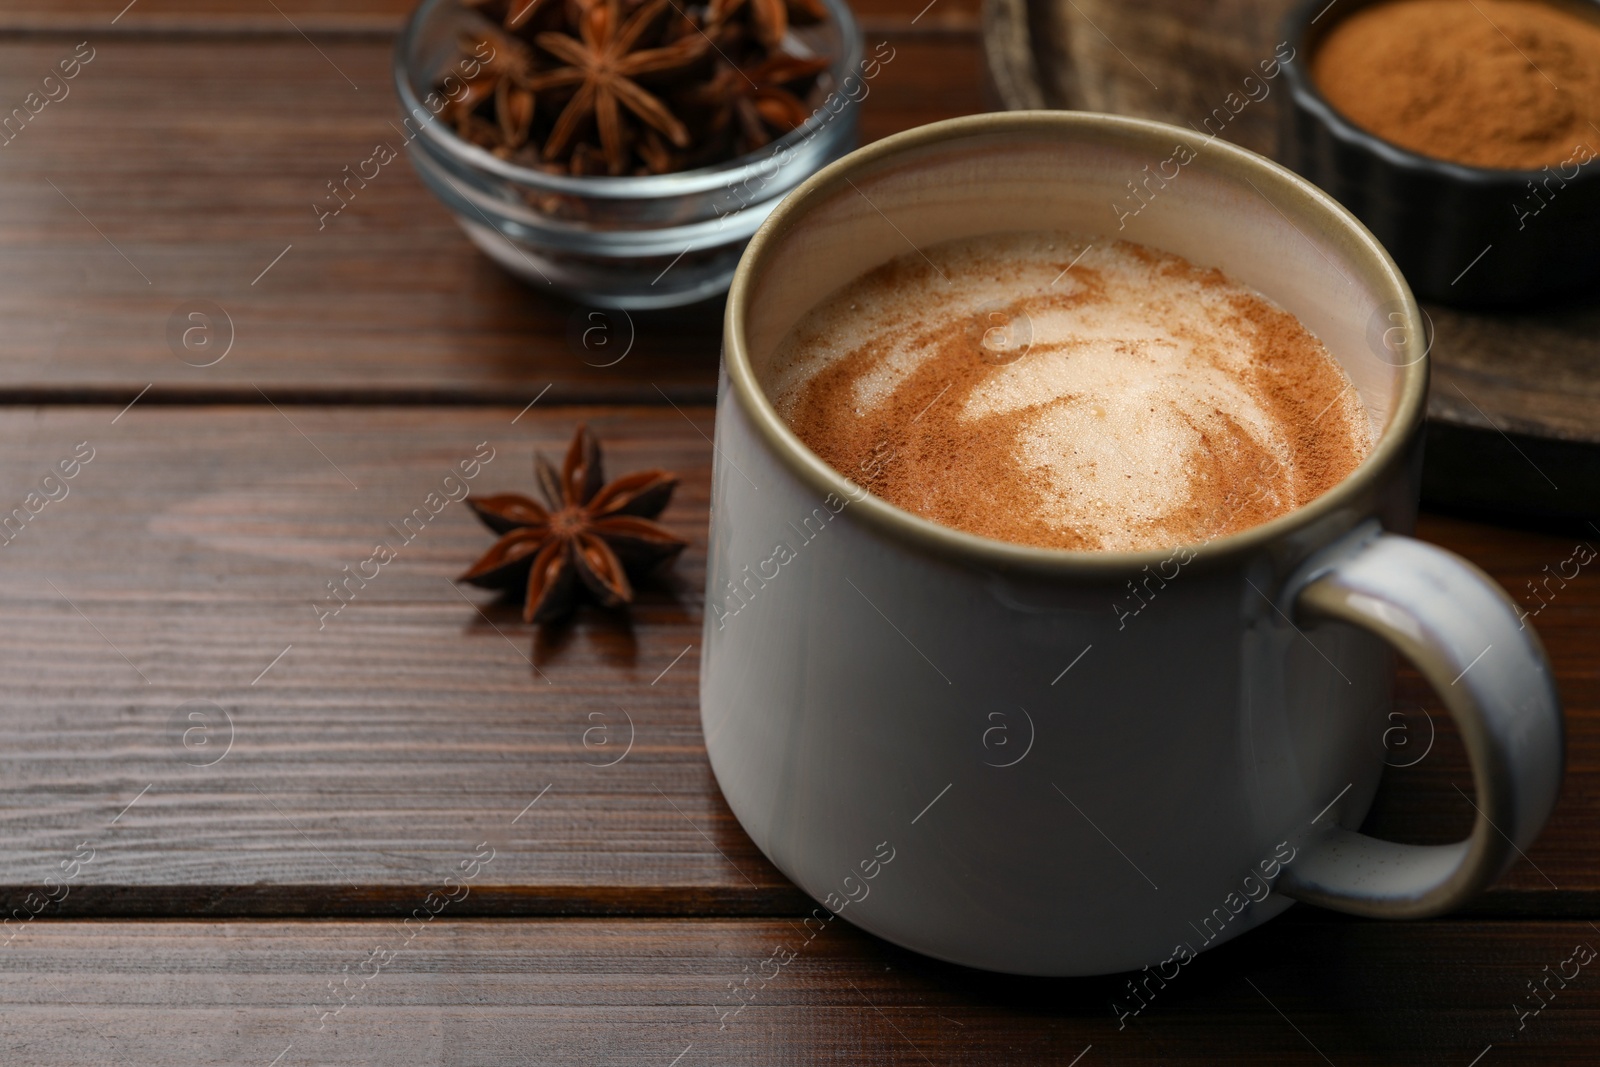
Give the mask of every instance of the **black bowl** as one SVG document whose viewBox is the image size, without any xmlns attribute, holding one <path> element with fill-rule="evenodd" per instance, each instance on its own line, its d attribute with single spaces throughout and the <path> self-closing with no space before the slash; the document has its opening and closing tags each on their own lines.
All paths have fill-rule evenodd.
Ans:
<svg viewBox="0 0 1600 1067">
<path fill-rule="evenodd" d="M 1388 249 L 1419 298 L 1468 308 L 1509 309 L 1545 303 L 1600 287 L 1600 135 L 1587 142 L 1589 162 L 1578 163 L 1586 153 L 1577 151 L 1566 165 L 1529 171 L 1487 169 L 1429 158 L 1386 141 L 1352 124 L 1332 107 L 1312 82 L 1310 62 L 1323 37 L 1339 20 L 1379 0 L 1309 0 L 1288 15 L 1284 37 L 1295 46 L 1295 58 L 1283 66 L 1290 95 L 1281 142 L 1285 164 L 1329 192 L 1356 215 Z M 1600 10 L 1598 0 L 1585 0 L 1573 9 Z"/>
</svg>

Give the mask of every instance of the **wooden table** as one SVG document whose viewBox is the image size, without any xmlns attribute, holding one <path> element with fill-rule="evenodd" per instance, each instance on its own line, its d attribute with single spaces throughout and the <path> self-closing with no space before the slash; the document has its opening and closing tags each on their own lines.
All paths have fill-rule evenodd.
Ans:
<svg viewBox="0 0 1600 1067">
<path fill-rule="evenodd" d="M 407 0 L 135 0 L 11 0 L 0 14 L 0 113 L 21 105 L 54 63 L 88 40 L 94 59 L 0 151 L 0 494 L 0 512 L 33 507 L 0 555 L 0 827 L 0 1060 L 8 1064 L 482 1064 L 1051 1063 L 1499 1064 L 1591 1060 L 1600 1041 L 1600 973 L 1549 979 L 1578 944 L 1600 945 L 1595 809 L 1600 785 L 1600 583 L 1589 570 L 1549 587 L 1535 621 L 1555 662 L 1569 717 L 1569 771 L 1557 815 L 1529 856 L 1466 913 L 1426 923 L 1363 923 L 1304 908 L 1201 959 L 1123 1028 L 1110 1008 L 1125 979 L 1022 980 L 964 971 L 895 949 L 836 922 L 815 933 L 799 920 L 811 904 L 757 853 L 721 801 L 701 747 L 696 698 L 717 326 L 711 314 L 639 316 L 636 348 L 617 366 L 594 368 L 565 340 L 572 309 L 515 283 L 476 252 L 403 164 L 387 168 L 321 233 L 310 206 L 328 180 L 391 136 L 390 49 Z M 319 619 L 328 585 L 364 559 L 482 441 L 495 450 L 480 487 L 526 488 L 533 449 L 558 450 L 578 420 L 599 430 L 614 470 L 663 465 L 685 475 L 665 521 L 691 542 L 670 583 L 646 590 L 628 622 L 588 612 L 560 636 L 537 638 L 511 609 L 449 581 L 488 541 L 463 507 L 445 507 L 336 616 Z M 864 105 L 865 138 L 986 106 L 972 0 L 863 2 L 866 34 L 897 49 Z M 1447 841 L 1470 825 L 1465 761 L 1450 723 L 1415 675 L 1399 683 L 1416 753 L 1436 726 L 1427 755 L 1389 775 L 1368 828 L 1412 841 Z M 1429 514 L 1420 534 L 1471 557 L 1534 609 L 1531 588 L 1599 532 L 1527 532 Z M 178 360 L 169 333 L 211 304 L 224 310 L 232 348 L 206 368 Z M 44 481 L 65 460 L 75 477 Z"/>
</svg>

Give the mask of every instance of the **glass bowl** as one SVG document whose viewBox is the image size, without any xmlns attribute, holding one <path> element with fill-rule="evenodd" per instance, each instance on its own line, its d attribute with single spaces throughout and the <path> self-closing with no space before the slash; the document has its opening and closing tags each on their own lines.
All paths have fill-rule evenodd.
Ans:
<svg viewBox="0 0 1600 1067">
<path fill-rule="evenodd" d="M 411 16 L 397 43 L 393 74 L 405 117 L 406 151 L 425 185 L 449 208 L 471 240 L 500 265 L 538 287 L 550 288 L 586 305 L 634 310 L 682 306 L 725 293 L 744 245 L 784 195 L 807 178 L 856 146 L 858 103 L 866 94 L 861 34 L 851 11 L 841 0 L 823 0 L 831 18 L 814 26 L 794 27 L 787 43 L 800 51 L 835 57 L 832 67 L 819 76 L 817 94 L 822 103 L 804 125 L 758 151 L 715 166 L 662 175 L 617 177 L 555 175 L 513 164 L 463 140 L 434 115 L 445 103 L 434 87 L 459 59 L 458 40 L 463 32 L 494 25 L 456 0 L 425 0 Z"/>
</svg>

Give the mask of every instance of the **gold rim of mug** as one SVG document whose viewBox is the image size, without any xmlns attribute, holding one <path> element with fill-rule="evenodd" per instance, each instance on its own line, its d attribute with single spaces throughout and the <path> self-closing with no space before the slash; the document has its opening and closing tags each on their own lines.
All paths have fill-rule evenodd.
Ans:
<svg viewBox="0 0 1600 1067">
<path fill-rule="evenodd" d="M 1189 144 L 1194 131 L 1158 122 L 1089 112 L 1019 111 L 984 114 L 941 121 L 895 134 L 853 152 L 819 171 L 786 197 L 756 233 L 741 258 L 730 288 L 724 323 L 724 362 L 734 395 L 769 446 L 796 477 L 820 492 L 852 500 L 851 510 L 880 531 L 929 551 L 996 568 L 1080 575 L 1139 570 L 1187 549 L 1201 565 L 1255 551 L 1344 507 L 1402 459 L 1422 421 L 1428 374 L 1427 353 L 1398 368 L 1401 378 L 1392 418 L 1372 452 L 1339 484 L 1311 502 L 1264 523 L 1208 542 L 1139 551 L 1070 550 L 1021 545 L 959 531 L 902 509 L 852 483 L 805 446 L 778 415 L 755 378 L 745 345 L 745 324 L 754 281 L 780 240 L 806 219 L 810 205 L 898 154 L 939 143 L 992 134 L 1022 134 L 1051 139 L 1089 138 L 1103 143 L 1165 152 L 1175 134 Z M 1211 172 L 1253 184 L 1281 212 L 1274 194 L 1293 199 L 1302 210 L 1299 222 L 1346 254 L 1366 283 L 1388 303 L 1399 303 L 1407 320 L 1403 351 L 1408 357 L 1425 341 L 1420 310 L 1398 267 L 1365 226 L 1322 190 L 1270 160 L 1222 140 L 1206 140 L 1204 157 Z"/>
</svg>

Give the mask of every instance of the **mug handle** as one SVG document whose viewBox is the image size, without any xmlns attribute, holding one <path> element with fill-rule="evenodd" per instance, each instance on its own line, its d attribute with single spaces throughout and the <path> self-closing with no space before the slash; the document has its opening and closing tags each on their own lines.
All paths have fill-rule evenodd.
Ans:
<svg viewBox="0 0 1600 1067">
<path fill-rule="evenodd" d="M 1290 584 L 1288 599 L 1300 619 L 1349 622 L 1386 640 L 1413 663 L 1449 709 L 1465 745 L 1474 778 L 1476 819 L 1469 838 L 1447 846 L 1397 844 L 1339 828 L 1334 818 L 1311 828 L 1298 858 L 1284 869 L 1276 888 L 1295 899 L 1355 915 L 1396 919 L 1423 918 L 1455 909 L 1492 883 L 1537 836 L 1554 806 L 1564 767 L 1564 733 L 1561 709 L 1544 649 L 1503 589 L 1473 564 L 1439 547 L 1385 532 L 1371 521 L 1312 560 Z"/>
</svg>

